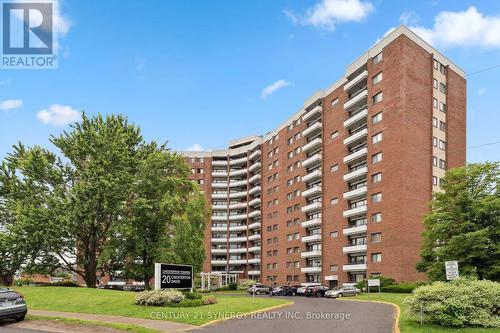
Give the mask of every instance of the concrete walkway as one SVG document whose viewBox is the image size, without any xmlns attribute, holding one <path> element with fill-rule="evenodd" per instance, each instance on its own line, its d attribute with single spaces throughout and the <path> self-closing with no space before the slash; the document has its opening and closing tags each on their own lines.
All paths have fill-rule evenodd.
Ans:
<svg viewBox="0 0 500 333">
<path fill-rule="evenodd" d="M 180 332 L 200 328 L 198 326 L 162 320 L 145 319 L 119 316 L 94 314 L 78 313 L 39 310 L 29 310 L 28 314 L 41 316 L 67 318 L 83 320 L 94 321 L 98 321 L 111 323 L 128 324 L 139 326 L 164 332 Z"/>
</svg>

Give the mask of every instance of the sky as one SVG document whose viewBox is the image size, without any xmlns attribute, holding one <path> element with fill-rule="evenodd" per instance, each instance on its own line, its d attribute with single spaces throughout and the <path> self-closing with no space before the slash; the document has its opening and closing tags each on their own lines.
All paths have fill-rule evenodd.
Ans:
<svg viewBox="0 0 500 333">
<path fill-rule="evenodd" d="M 55 151 L 49 140 L 50 135 L 56 135 L 69 128 L 68 124 L 79 120 L 82 110 L 89 115 L 119 113 L 127 115 L 130 121 L 140 126 L 145 139 L 166 142 L 173 150 L 194 150 L 224 148 L 230 140 L 249 135 L 264 134 L 278 126 L 302 107 L 304 101 L 316 91 L 326 88 L 340 78 L 349 64 L 393 28 L 404 23 L 443 53 L 467 73 L 467 158 L 469 162 L 500 161 L 500 144 L 490 144 L 500 141 L 500 111 L 497 100 L 500 90 L 500 1 L 423 0 L 419 1 L 360 0 L 234 1 L 132 0 L 128 1 L 62 0 L 59 4 L 59 68 L 54 70 L 0 70 L 0 159 L 12 150 L 12 145 L 20 141 L 29 146 L 40 145 Z"/>
</svg>

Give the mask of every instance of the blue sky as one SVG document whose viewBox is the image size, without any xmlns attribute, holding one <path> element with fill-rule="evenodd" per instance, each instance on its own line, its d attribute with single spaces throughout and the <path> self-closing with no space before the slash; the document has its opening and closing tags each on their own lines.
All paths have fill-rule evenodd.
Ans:
<svg viewBox="0 0 500 333">
<path fill-rule="evenodd" d="M 500 1 L 398 1 L 376 0 L 240 1 L 127 1 L 63 0 L 60 4 L 60 57 L 58 70 L 0 70 L 0 159 L 19 141 L 29 145 L 37 144 L 51 148 L 48 137 L 67 129 L 66 123 L 77 118 L 81 109 L 90 114 L 123 113 L 140 126 L 147 140 L 169 141 L 170 148 L 180 151 L 197 144 L 206 149 L 225 147 L 229 140 L 252 134 L 263 134 L 273 129 L 301 107 L 304 100 L 317 90 L 327 87 L 341 76 L 348 65 L 388 31 L 402 23 L 410 25 L 469 74 L 500 64 Z M 500 141 L 500 114 L 497 99 L 500 92 L 500 67 L 468 76 L 468 147 Z M 468 161 L 500 160 L 500 144 L 468 149 Z"/>
</svg>

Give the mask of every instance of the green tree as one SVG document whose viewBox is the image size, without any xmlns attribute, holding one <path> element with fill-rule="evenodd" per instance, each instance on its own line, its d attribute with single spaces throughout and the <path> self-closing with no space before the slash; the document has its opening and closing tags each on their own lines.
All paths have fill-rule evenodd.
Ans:
<svg viewBox="0 0 500 333">
<path fill-rule="evenodd" d="M 426 272 L 432 280 L 445 280 L 444 262 L 450 260 L 457 260 L 459 264 L 459 270 L 462 275 L 474 275 L 482 279 L 500 280 L 500 163 L 481 163 L 479 164 L 468 164 L 463 167 L 450 170 L 445 175 L 442 187 L 442 192 L 436 193 L 432 202 L 432 211 L 425 219 L 424 245 L 421 253 L 422 259 L 416 268 L 420 271 Z"/>
</svg>

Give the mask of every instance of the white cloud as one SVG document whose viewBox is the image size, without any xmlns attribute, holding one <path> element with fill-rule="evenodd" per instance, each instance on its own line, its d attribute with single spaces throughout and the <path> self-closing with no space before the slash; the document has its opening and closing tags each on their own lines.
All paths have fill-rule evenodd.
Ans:
<svg viewBox="0 0 500 333">
<path fill-rule="evenodd" d="M 7 111 L 20 108 L 23 104 L 23 101 L 19 99 L 12 99 L 8 100 L 5 100 L 1 102 L 0 103 L 0 111 Z"/>
<path fill-rule="evenodd" d="M 374 10 L 374 6 L 369 1 L 355 0 L 323 0 L 306 11 L 305 15 L 299 15 L 289 10 L 285 10 L 284 13 L 293 23 L 307 25 L 324 28 L 331 31 L 335 30 L 336 24 L 344 22 L 358 22 L 365 18 Z"/>
<path fill-rule="evenodd" d="M 37 117 L 42 123 L 46 124 L 50 124 L 56 126 L 63 126 L 81 120 L 81 113 L 75 109 L 70 106 L 65 106 L 57 104 L 53 104 L 46 109 L 42 110 L 37 113 Z"/>
<path fill-rule="evenodd" d="M 488 16 L 478 11 L 475 7 L 471 6 L 466 11 L 453 12 L 445 11 L 438 14 L 434 19 L 434 24 L 432 28 L 426 28 L 422 26 L 409 26 L 412 30 L 425 40 L 431 44 L 445 48 L 460 47 L 475 47 L 500 48 L 500 16 Z"/>
<path fill-rule="evenodd" d="M 290 85 L 290 82 L 289 82 L 285 80 L 279 80 L 267 86 L 263 89 L 261 94 L 261 98 L 264 99 L 278 90 L 282 88 Z"/>
<path fill-rule="evenodd" d="M 186 148 L 186 151 L 202 151 L 204 150 L 202 146 L 199 144 L 194 144 Z"/>
<path fill-rule="evenodd" d="M 482 95 L 486 94 L 487 90 L 484 88 L 480 88 L 477 93 L 478 95 Z"/>
<path fill-rule="evenodd" d="M 405 25 L 415 25 L 417 24 L 419 20 L 419 16 L 414 12 L 412 11 L 408 11 L 410 12 L 404 12 L 401 14 L 399 19 L 400 23 L 401 23 Z"/>
</svg>

